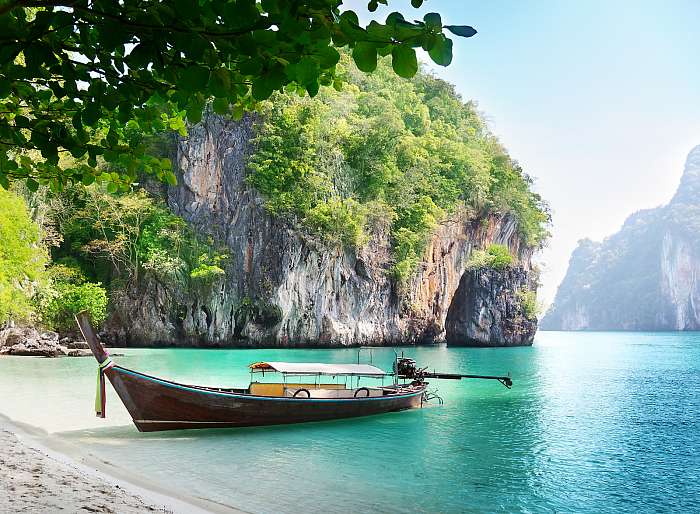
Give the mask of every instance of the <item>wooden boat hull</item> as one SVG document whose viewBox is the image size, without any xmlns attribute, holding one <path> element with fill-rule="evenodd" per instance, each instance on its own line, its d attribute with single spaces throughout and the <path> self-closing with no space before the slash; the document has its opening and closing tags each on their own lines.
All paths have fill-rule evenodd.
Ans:
<svg viewBox="0 0 700 514">
<path fill-rule="evenodd" d="M 415 387 L 408 391 L 376 397 L 344 399 L 267 397 L 181 384 L 154 377 L 115 365 L 104 372 L 126 407 L 139 431 L 145 432 L 184 429 L 217 428 L 274 425 L 330 420 L 371 415 L 405 410 L 422 406 L 425 386 Z"/>
</svg>

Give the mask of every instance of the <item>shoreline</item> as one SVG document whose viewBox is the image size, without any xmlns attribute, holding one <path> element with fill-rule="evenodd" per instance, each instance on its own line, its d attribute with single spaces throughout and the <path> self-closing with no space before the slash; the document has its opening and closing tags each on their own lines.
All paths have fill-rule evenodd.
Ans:
<svg viewBox="0 0 700 514">
<path fill-rule="evenodd" d="M 0 511 L 49 513 L 59 509 L 75 512 L 107 512 L 126 513 L 157 512 L 177 514 L 246 514 L 246 512 L 229 506 L 213 502 L 206 499 L 177 494 L 89 453 L 83 452 L 75 445 L 37 427 L 14 421 L 4 415 L 0 414 L 0 481 L 0 491 L 6 492 L 7 498 L 0 494 Z"/>
</svg>

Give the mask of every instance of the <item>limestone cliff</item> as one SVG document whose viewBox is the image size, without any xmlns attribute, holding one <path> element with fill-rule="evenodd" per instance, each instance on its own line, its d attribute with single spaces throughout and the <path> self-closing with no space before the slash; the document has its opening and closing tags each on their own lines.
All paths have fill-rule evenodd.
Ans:
<svg viewBox="0 0 700 514">
<path fill-rule="evenodd" d="M 572 254 L 567 275 L 560 286 L 553 305 L 541 322 L 542 329 L 558 330 L 699 330 L 700 324 L 700 146 L 693 149 L 688 156 L 679 188 L 669 204 L 659 208 L 637 212 L 628 218 L 620 231 L 600 243 L 583 240 Z"/>
<path fill-rule="evenodd" d="M 506 244 L 517 259 L 522 274 L 531 273 L 530 260 L 533 249 L 522 245 L 516 221 L 510 216 L 489 215 L 483 219 L 462 211 L 443 221 L 429 242 L 422 264 L 407 285 L 399 288 L 389 276 L 391 257 L 389 227 L 379 223 L 371 229 L 371 240 L 359 250 L 330 247 L 308 235 L 292 221 L 272 217 L 265 211 L 263 199 L 246 182 L 246 164 L 254 121 L 249 117 L 237 122 L 210 115 L 191 129 L 189 138 L 178 142 L 175 159 L 179 185 L 167 189 L 169 207 L 202 234 L 208 234 L 225 245 L 230 253 L 225 276 L 211 288 L 193 295 L 170 290 L 146 275 L 134 289 L 115 301 L 115 314 L 108 327 L 108 335 L 116 342 L 131 344 L 270 345 L 274 346 L 415 344 L 444 340 L 446 318 L 472 250 L 493 243 Z M 509 275 L 502 278 L 504 287 L 509 287 Z"/>
</svg>

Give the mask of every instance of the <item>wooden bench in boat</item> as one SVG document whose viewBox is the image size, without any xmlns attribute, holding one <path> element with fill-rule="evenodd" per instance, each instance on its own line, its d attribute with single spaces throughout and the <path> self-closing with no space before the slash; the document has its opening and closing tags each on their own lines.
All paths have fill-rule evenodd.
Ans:
<svg viewBox="0 0 700 514">
<path fill-rule="evenodd" d="M 319 389 L 330 390 L 344 389 L 345 388 L 344 384 L 296 384 L 270 383 L 252 382 L 250 385 L 249 394 L 259 396 L 279 397 L 290 396 L 286 394 L 285 390 L 291 390 L 292 392 L 291 397 L 298 390 L 303 388 L 310 391 Z"/>
<path fill-rule="evenodd" d="M 317 388 L 305 388 L 309 393 L 311 398 L 350 398 L 379 397 L 384 396 L 383 388 L 362 387 L 360 388 L 346 389 L 342 387 L 329 389 L 322 387 Z M 285 390 L 284 396 L 291 397 L 304 387 L 299 387 L 295 383 L 293 386 L 289 385 Z M 306 393 L 302 392 L 297 396 L 306 397 Z"/>
</svg>

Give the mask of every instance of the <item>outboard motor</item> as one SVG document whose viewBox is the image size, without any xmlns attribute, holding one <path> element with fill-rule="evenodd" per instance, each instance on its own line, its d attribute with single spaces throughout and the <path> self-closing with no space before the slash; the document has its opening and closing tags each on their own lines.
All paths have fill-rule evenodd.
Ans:
<svg viewBox="0 0 700 514">
<path fill-rule="evenodd" d="M 398 358 L 396 365 L 396 372 L 399 377 L 407 379 L 412 379 L 416 378 L 417 372 L 416 363 L 414 359 L 406 358 Z"/>
<path fill-rule="evenodd" d="M 425 379 L 446 379 L 459 380 L 464 378 L 477 379 L 485 379 L 496 380 L 509 389 L 512 387 L 512 380 L 510 376 L 501 376 L 481 375 L 463 374 L 445 373 L 434 371 L 428 371 L 428 367 L 418 368 L 414 359 L 397 356 L 394 366 L 396 378 L 412 380 L 414 384 L 425 383 Z"/>
</svg>

